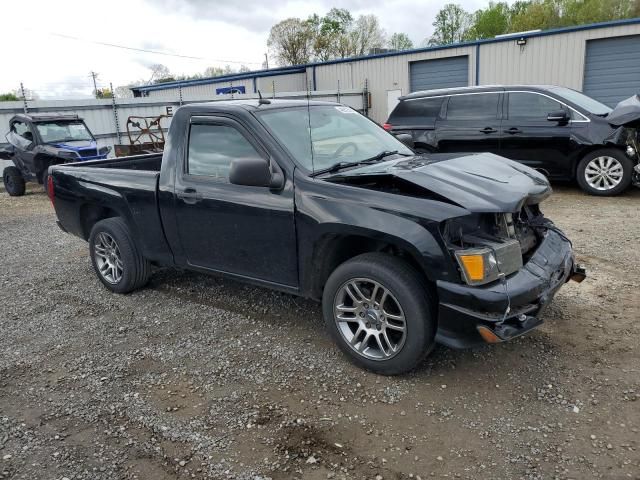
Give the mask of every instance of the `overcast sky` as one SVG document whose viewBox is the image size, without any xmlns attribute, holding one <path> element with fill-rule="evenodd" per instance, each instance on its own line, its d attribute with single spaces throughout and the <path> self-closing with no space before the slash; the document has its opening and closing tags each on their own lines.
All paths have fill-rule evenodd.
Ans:
<svg viewBox="0 0 640 480">
<path fill-rule="evenodd" d="M 417 46 L 431 34 L 433 18 L 440 8 L 451 0 L 388 0 L 381 2 L 366 0 L 320 0 L 271 2 L 264 0 L 218 1 L 196 0 L 140 0 L 78 1 L 25 0 L 3 3 L 3 22 L 0 30 L 2 66 L 0 70 L 0 93 L 17 89 L 21 81 L 41 98 L 80 98 L 90 96 L 93 89 L 89 71 L 99 72 L 98 87 L 108 86 L 111 81 L 115 87 L 150 77 L 148 66 L 157 63 L 165 64 L 174 74 L 191 74 L 203 71 L 206 67 L 230 65 L 236 69 L 242 63 L 255 70 L 262 67 L 270 26 L 290 16 L 304 18 L 313 13 L 324 14 L 333 6 L 347 8 L 356 17 L 361 14 L 376 14 L 387 34 L 405 31 Z M 133 51 L 93 44 L 88 41 L 102 42 L 202 58 L 190 59 Z M 469 12 L 486 6 L 489 0 L 458 0 Z M 65 38 L 59 34 L 77 38 Z"/>
</svg>

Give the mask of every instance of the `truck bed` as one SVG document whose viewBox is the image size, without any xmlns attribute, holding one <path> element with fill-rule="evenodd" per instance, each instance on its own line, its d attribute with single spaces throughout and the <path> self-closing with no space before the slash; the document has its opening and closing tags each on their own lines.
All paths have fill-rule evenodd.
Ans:
<svg viewBox="0 0 640 480">
<path fill-rule="evenodd" d="M 158 206 L 158 183 L 162 158 L 162 154 L 151 154 L 110 159 L 65 164 L 51 167 L 50 172 L 54 183 L 56 212 L 59 219 L 59 223 L 65 230 L 87 240 L 95 218 L 101 218 L 105 216 L 118 216 L 126 220 L 134 232 L 146 257 L 151 260 L 165 260 L 169 252 L 169 247 L 164 241 L 164 234 Z"/>
</svg>

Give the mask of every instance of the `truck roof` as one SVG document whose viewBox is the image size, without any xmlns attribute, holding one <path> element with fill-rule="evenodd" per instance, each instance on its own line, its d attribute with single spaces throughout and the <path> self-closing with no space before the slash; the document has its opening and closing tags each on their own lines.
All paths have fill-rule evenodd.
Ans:
<svg viewBox="0 0 640 480">
<path fill-rule="evenodd" d="M 15 120 L 19 120 L 25 122 L 33 122 L 35 123 L 40 122 L 63 121 L 74 121 L 83 120 L 76 114 L 66 114 L 44 113 L 39 114 L 18 114 L 12 117 L 11 121 Z"/>
<path fill-rule="evenodd" d="M 270 102 L 261 104 L 259 99 L 251 99 L 229 100 L 192 104 L 187 105 L 194 111 L 201 110 L 211 110 L 211 107 L 227 109 L 239 108 L 250 111 L 305 106 L 336 106 L 341 104 L 334 102 L 313 100 L 299 100 L 277 99 L 270 99 L 265 97 L 264 100 Z"/>
</svg>

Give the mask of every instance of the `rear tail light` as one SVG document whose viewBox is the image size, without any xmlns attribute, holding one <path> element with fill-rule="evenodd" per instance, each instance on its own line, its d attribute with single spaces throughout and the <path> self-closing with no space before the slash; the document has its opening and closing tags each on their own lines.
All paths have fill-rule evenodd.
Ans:
<svg viewBox="0 0 640 480">
<path fill-rule="evenodd" d="M 388 123 L 384 123 L 383 126 L 384 130 L 389 131 L 393 130 L 392 129 L 392 125 Z"/>
<path fill-rule="evenodd" d="M 46 178 L 47 184 L 47 190 L 48 196 L 53 206 L 54 204 L 55 195 L 54 188 L 53 178 L 51 175 L 47 175 L 47 180 Z"/>
</svg>

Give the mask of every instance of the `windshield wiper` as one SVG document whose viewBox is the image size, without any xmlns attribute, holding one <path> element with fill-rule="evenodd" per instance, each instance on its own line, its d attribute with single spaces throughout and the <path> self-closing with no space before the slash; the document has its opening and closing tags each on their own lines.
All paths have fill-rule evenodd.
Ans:
<svg viewBox="0 0 640 480">
<path fill-rule="evenodd" d="M 402 153 L 396 150 L 392 151 L 385 150 L 371 157 L 355 162 L 343 162 L 345 161 L 338 162 L 326 168 L 314 171 L 310 176 L 314 177 L 326 173 L 334 173 L 341 170 L 345 168 L 358 166 L 370 164 L 383 159 L 388 156 L 395 155 L 410 156 L 410 154 Z"/>
</svg>

